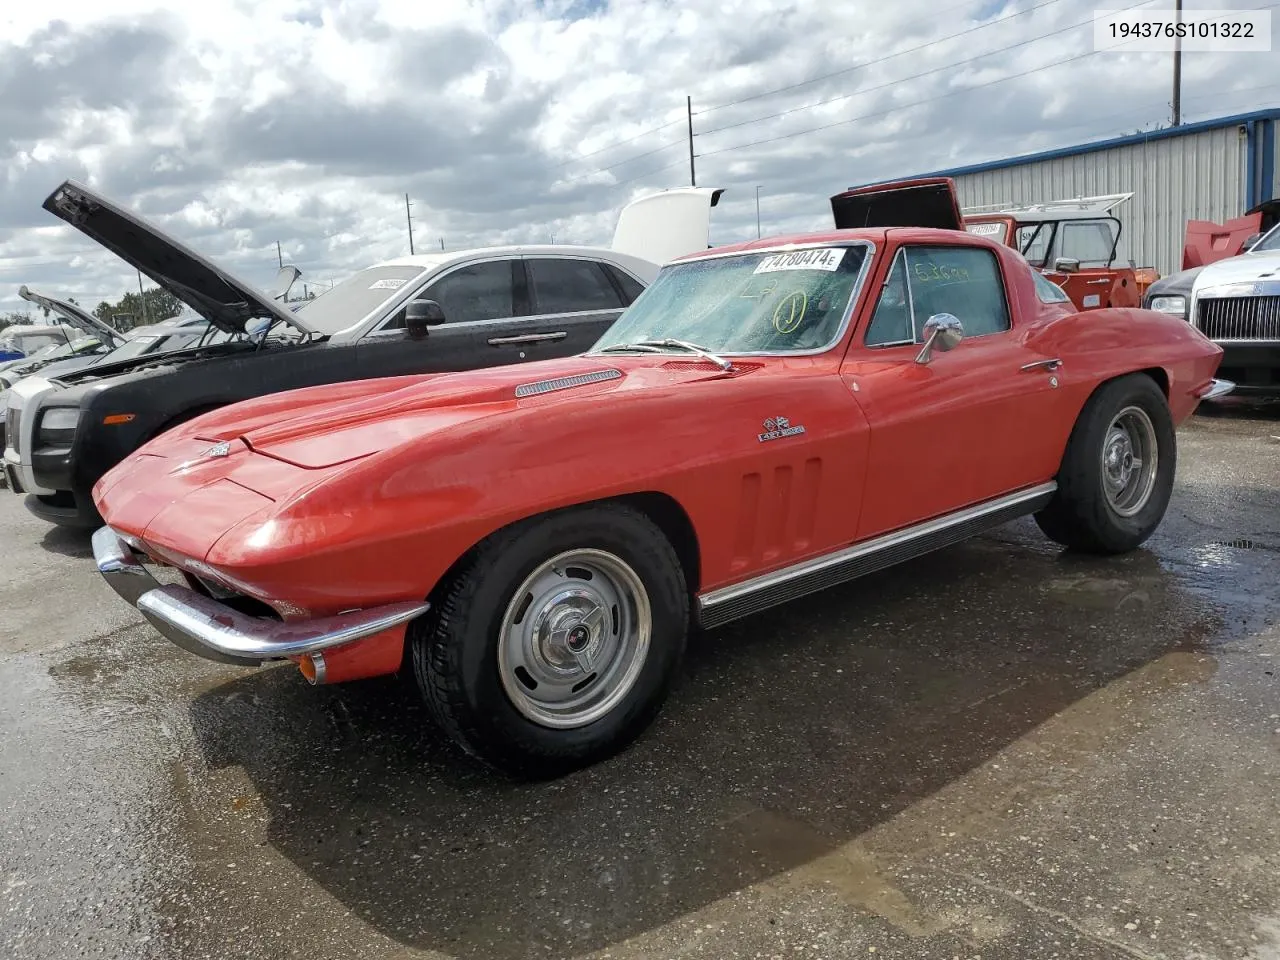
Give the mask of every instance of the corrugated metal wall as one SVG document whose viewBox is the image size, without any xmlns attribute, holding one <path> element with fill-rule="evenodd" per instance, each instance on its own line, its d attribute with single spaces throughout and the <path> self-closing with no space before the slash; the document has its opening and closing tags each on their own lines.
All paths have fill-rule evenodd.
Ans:
<svg viewBox="0 0 1280 960">
<path fill-rule="evenodd" d="M 1246 171 L 1247 139 L 1243 126 L 1232 126 L 1158 140 L 961 175 L 955 178 L 961 205 L 1018 204 L 1133 191 L 1134 196 L 1115 211 L 1123 225 L 1119 259 L 1133 259 L 1138 266 L 1154 266 L 1163 276 L 1181 269 L 1185 221 L 1196 218 L 1219 222 L 1244 214 L 1246 207 L 1247 186 Z"/>
</svg>

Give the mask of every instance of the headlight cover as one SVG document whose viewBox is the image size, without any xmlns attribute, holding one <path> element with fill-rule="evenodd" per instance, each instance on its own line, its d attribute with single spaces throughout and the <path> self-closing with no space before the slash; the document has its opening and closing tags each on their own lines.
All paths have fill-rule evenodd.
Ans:
<svg viewBox="0 0 1280 960">
<path fill-rule="evenodd" d="M 1179 295 L 1171 295 L 1167 296 L 1156 296 L 1151 299 L 1149 309 L 1185 317 L 1187 309 L 1186 297 Z"/>
<path fill-rule="evenodd" d="M 42 412 L 38 425 L 38 441 L 40 445 L 69 446 L 73 439 L 81 414 L 79 407 L 53 407 Z"/>
<path fill-rule="evenodd" d="M 76 407 L 55 407 L 44 411 L 41 421 L 41 430 L 58 431 L 74 430 L 78 423 L 80 416 L 80 409 Z"/>
</svg>

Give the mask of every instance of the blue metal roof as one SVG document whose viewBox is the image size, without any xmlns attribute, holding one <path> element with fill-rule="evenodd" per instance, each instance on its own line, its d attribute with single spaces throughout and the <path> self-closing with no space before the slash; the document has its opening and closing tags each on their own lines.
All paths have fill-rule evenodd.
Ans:
<svg viewBox="0 0 1280 960">
<path fill-rule="evenodd" d="M 930 176 L 944 176 L 951 177 L 1012 167 L 1045 160 L 1086 154 L 1114 148 L 1159 140 L 1215 129 L 1264 120 L 1280 120 L 1280 107 L 1261 110 L 1191 123 L 1148 132 L 1144 132 L 1008 158 L 912 175 L 911 177 L 895 177 L 894 180 Z"/>
</svg>

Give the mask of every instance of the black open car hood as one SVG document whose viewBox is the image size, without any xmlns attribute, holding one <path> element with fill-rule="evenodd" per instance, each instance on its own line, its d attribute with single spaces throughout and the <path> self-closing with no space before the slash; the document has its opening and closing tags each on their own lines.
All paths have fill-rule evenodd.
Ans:
<svg viewBox="0 0 1280 960">
<path fill-rule="evenodd" d="M 271 296 L 214 264 L 141 217 L 121 208 L 83 184 L 69 180 L 60 185 L 43 203 L 43 208 L 76 228 L 169 291 L 218 328 L 231 333 L 245 332 L 248 322 L 260 318 L 285 322 L 306 333 L 317 332 L 286 307 Z"/>
<path fill-rule="evenodd" d="M 116 330 L 75 304 L 44 295 L 30 289 L 23 284 L 18 291 L 20 297 L 45 309 L 59 316 L 69 324 L 89 335 L 98 337 L 104 345 L 109 348 L 124 343 L 124 337 Z"/>
<path fill-rule="evenodd" d="M 943 176 L 890 182 L 854 188 L 831 198 L 835 229 L 902 227 L 923 227 L 958 230 L 963 229 L 963 221 L 952 180 Z"/>
</svg>

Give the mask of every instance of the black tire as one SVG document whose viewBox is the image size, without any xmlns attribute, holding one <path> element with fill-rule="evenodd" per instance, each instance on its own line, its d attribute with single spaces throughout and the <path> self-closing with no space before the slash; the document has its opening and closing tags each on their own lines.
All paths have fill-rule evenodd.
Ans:
<svg viewBox="0 0 1280 960">
<path fill-rule="evenodd" d="M 1162 521 L 1172 492 L 1176 466 L 1176 435 L 1167 401 L 1156 381 L 1144 374 L 1132 374 L 1105 383 L 1088 399 L 1070 435 L 1057 479 L 1058 488 L 1051 502 L 1034 516 L 1045 536 L 1069 548 L 1103 554 L 1130 552 L 1146 541 Z M 1103 452 L 1114 419 L 1129 407 L 1144 411 L 1153 429 L 1157 463 L 1150 492 L 1133 515 L 1123 516 L 1108 496 L 1104 485 Z"/>
<path fill-rule="evenodd" d="M 611 756 L 631 743 L 654 720 L 675 679 L 684 652 L 689 622 L 689 591 L 676 552 L 661 530 L 645 514 L 621 504 L 601 504 L 557 512 L 516 524 L 481 541 L 431 597 L 431 610 L 410 628 L 409 643 L 414 675 L 432 717 L 467 753 L 505 772 L 532 778 L 554 777 Z M 638 578 L 647 597 L 652 624 L 647 655 L 627 695 L 602 716 L 582 726 L 556 729 L 533 721 L 518 709 L 504 687 L 499 665 L 499 640 L 504 617 L 517 589 L 548 560 L 570 550 L 601 550 L 623 561 Z"/>
</svg>

